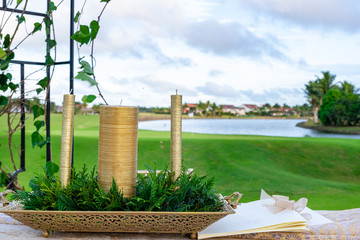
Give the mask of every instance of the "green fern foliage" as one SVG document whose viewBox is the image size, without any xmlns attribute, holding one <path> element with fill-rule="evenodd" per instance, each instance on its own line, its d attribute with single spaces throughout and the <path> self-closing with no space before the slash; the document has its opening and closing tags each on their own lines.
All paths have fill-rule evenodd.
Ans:
<svg viewBox="0 0 360 240">
<path fill-rule="evenodd" d="M 44 169 L 45 174 L 36 176 L 30 183 L 31 192 L 19 191 L 12 197 L 24 205 L 24 209 L 29 210 L 50 210 L 73 211 L 172 211 L 176 212 L 203 211 L 221 211 L 222 203 L 213 191 L 214 178 L 200 177 L 193 173 L 188 174 L 183 171 L 176 181 L 172 182 L 171 177 L 173 173 L 165 170 L 158 173 L 148 165 L 148 175 L 138 175 L 136 187 L 136 196 L 129 198 L 125 198 L 120 190 L 119 192 L 114 180 L 109 192 L 105 192 L 98 183 L 95 167 L 90 173 L 85 166 L 79 171 L 73 169 L 70 183 L 66 187 L 62 187 L 60 181 L 54 178 L 59 169 L 54 163 L 48 162 Z"/>
<path fill-rule="evenodd" d="M 47 163 L 44 169 L 45 175 L 38 175 L 33 179 L 29 183 L 32 192 L 18 191 L 13 197 L 21 202 L 24 206 L 24 210 L 52 210 L 57 209 L 57 203 L 59 199 L 58 193 L 61 189 L 61 185 L 60 181 L 55 178 L 55 174 L 57 173 L 59 169 L 57 165 L 51 162 L 47 162 Z"/>
</svg>

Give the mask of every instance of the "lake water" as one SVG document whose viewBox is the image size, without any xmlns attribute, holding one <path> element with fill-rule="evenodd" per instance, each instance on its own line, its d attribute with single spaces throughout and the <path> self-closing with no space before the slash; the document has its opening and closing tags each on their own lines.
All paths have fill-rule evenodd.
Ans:
<svg viewBox="0 0 360 240">
<path fill-rule="evenodd" d="M 319 137 L 342 138 L 349 138 L 360 139 L 360 135 L 331 134 L 318 132 L 318 131 L 296 127 L 296 123 L 302 122 L 307 120 L 293 119 L 186 119 L 182 121 L 182 128 L 183 132 L 197 133 L 216 134 L 246 135 L 282 136 L 287 137 Z M 156 120 L 154 121 L 149 121 L 139 122 L 139 129 L 161 131 L 170 131 L 171 123 L 170 125 L 170 120 Z"/>
</svg>

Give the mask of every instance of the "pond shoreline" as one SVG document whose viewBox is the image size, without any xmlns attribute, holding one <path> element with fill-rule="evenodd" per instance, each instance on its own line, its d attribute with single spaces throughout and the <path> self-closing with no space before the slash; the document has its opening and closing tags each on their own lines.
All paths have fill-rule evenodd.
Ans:
<svg viewBox="0 0 360 240">
<path fill-rule="evenodd" d="M 247 120 L 256 120 L 258 119 L 265 120 L 265 119 L 272 120 L 290 119 L 295 120 L 308 120 L 308 118 L 296 117 L 274 117 L 266 116 L 246 117 L 226 116 L 219 117 L 207 116 L 198 116 L 190 117 L 187 115 L 182 115 L 182 120 L 189 119 L 226 119 Z M 143 113 L 139 113 L 139 121 L 145 121 L 166 120 L 170 120 L 172 115 L 168 114 L 155 114 Z"/>
<path fill-rule="evenodd" d="M 296 127 L 304 128 L 306 129 L 315 130 L 320 132 L 329 133 L 340 134 L 355 135 L 359 135 L 360 133 L 360 127 L 345 127 L 327 126 L 317 125 L 311 121 L 309 120 L 305 122 L 301 122 L 297 124 L 296 123 Z"/>
</svg>

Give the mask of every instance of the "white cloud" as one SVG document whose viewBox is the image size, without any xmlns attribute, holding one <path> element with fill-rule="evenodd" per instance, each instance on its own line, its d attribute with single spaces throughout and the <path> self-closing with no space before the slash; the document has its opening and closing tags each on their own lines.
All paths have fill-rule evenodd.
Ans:
<svg viewBox="0 0 360 240">
<path fill-rule="evenodd" d="M 301 89 L 305 83 L 324 70 L 328 70 L 338 75 L 338 80 L 347 80 L 359 85 L 360 73 L 359 67 L 360 61 L 356 53 L 360 51 L 359 17 L 359 7 L 354 0 L 339 1 L 331 0 L 312 1 L 308 0 L 252 0 L 172 0 L 135 0 L 131 1 L 111 1 L 100 22 L 100 31 L 95 46 L 96 67 L 95 71 L 103 93 L 111 104 L 118 104 L 121 99 L 131 105 L 162 106 L 169 106 L 169 95 L 178 90 L 188 102 L 209 101 L 223 104 L 262 103 L 267 102 L 274 103 L 303 104 L 305 100 Z M 68 60 L 68 16 L 66 3 L 58 10 L 55 22 L 61 60 Z M 68 91 L 68 74 L 62 66 L 53 83 L 52 100 Z M 16 55 L 28 58 L 38 56 L 42 59 L 44 52 L 37 39 L 31 38 Z M 82 23 L 86 24 L 97 17 L 102 5 L 99 1 L 88 1 Z M 96 88 L 89 88 L 85 83 L 75 81 L 75 94 L 96 94 Z M 86 55 L 88 60 L 89 48 L 84 48 L 80 56 Z M 325 30 L 339 29 L 344 31 L 319 31 L 320 27 Z M 63 98 L 56 100 L 59 105 Z M 44 39 L 40 36 L 41 45 Z"/>
<path fill-rule="evenodd" d="M 275 19 L 280 19 L 284 21 L 290 21 L 308 28 L 317 27 L 324 27 L 326 30 L 335 29 L 352 32 L 358 32 L 360 29 L 360 6 L 358 0 L 293 0 L 289 1 L 285 0 L 248 0 L 236 1 L 242 7 L 249 7 L 255 12 L 261 12 Z"/>
<path fill-rule="evenodd" d="M 277 48 L 272 43 L 276 39 L 274 38 L 262 38 L 255 35 L 239 23 L 235 22 L 226 22 L 222 23 L 214 20 L 208 20 L 190 24 L 185 36 L 185 38 L 188 44 L 196 47 L 205 52 L 210 52 L 218 55 L 227 56 L 241 56 L 255 58 L 266 56 L 269 56 L 280 59 L 286 59 L 287 57 Z"/>
<path fill-rule="evenodd" d="M 192 90 L 180 83 L 176 81 L 167 80 L 167 81 L 156 79 L 152 77 L 146 76 L 148 77 L 143 77 L 137 78 L 137 81 L 141 84 L 143 84 L 148 87 L 151 91 L 164 94 L 172 94 L 176 92 L 177 89 L 181 94 L 189 96 L 196 96 L 197 92 L 193 90 Z"/>
<path fill-rule="evenodd" d="M 267 89 L 260 91 L 255 91 L 251 89 L 244 89 L 236 90 L 233 86 L 226 84 L 220 84 L 212 82 L 205 82 L 207 83 L 203 86 L 196 87 L 200 94 L 207 96 L 211 96 L 212 99 L 216 98 L 221 99 L 222 103 L 237 103 L 242 101 L 242 103 L 252 103 L 261 104 L 267 102 L 272 103 L 270 104 L 279 103 L 298 104 L 297 99 L 305 97 L 302 90 L 297 88 L 275 88 Z"/>
<path fill-rule="evenodd" d="M 129 2 L 116 2 L 109 11 L 108 15 L 102 22 L 102 36 L 98 44 L 108 50 L 112 49 L 114 53 L 118 54 L 134 56 L 140 58 L 144 57 L 146 51 L 161 63 L 162 57 L 158 55 L 163 50 L 155 43 L 160 39 L 166 39 L 183 40 L 189 45 L 201 51 L 222 56 L 243 56 L 255 59 L 267 56 L 283 60 L 288 59 L 278 46 L 282 45 L 278 39 L 270 34 L 263 36 L 257 36 L 241 24 L 235 21 L 230 20 L 226 21 L 220 20 L 216 20 L 208 16 L 211 4 L 208 4 L 203 1 L 170 1 L 158 0 L 149 2 L 138 0 Z M 189 59 L 189 57 L 179 56 L 174 59 Z M 192 65 L 187 61 L 186 65 Z M 174 57 L 167 56 L 169 59 Z"/>
<path fill-rule="evenodd" d="M 226 84 L 220 84 L 222 85 L 212 82 L 205 82 L 207 83 L 203 86 L 201 86 L 197 87 L 197 90 L 201 93 L 205 95 L 210 95 L 219 97 L 232 98 L 238 98 L 238 91 L 234 90 L 235 89 L 231 86 Z"/>
<path fill-rule="evenodd" d="M 217 77 L 223 74 L 223 72 L 219 70 L 215 69 L 213 69 L 208 72 L 208 76 L 213 77 Z"/>
</svg>

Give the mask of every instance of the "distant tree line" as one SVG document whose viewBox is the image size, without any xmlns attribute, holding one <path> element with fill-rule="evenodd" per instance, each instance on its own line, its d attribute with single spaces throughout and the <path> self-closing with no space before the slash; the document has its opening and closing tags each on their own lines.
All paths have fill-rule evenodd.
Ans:
<svg viewBox="0 0 360 240">
<path fill-rule="evenodd" d="M 304 91 L 310 104 L 311 104 L 315 123 L 319 120 L 326 126 L 355 126 L 360 124 L 360 102 L 359 89 L 356 89 L 354 85 L 346 81 L 335 82 L 336 76 L 327 71 L 323 71 L 321 77 L 316 76 L 316 79 L 308 82 L 305 86 Z"/>
<path fill-rule="evenodd" d="M 271 106 L 270 102 L 262 105 L 257 106 L 258 108 L 253 111 L 246 112 L 246 116 L 289 116 L 308 117 L 312 115 L 311 105 L 306 103 L 302 105 L 296 105 L 292 107 L 284 102 L 281 106 L 278 102 Z M 235 116 L 234 113 L 224 111 L 223 105 L 219 105 L 214 102 L 206 101 L 200 101 L 194 104 L 189 104 L 185 103 L 183 106 L 184 114 L 188 114 L 190 112 L 196 116 L 218 117 L 221 116 Z M 142 112 L 152 113 L 159 114 L 170 114 L 170 108 L 162 107 L 139 107 L 139 111 Z M 286 112 L 283 112 L 285 108 Z"/>
</svg>

